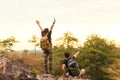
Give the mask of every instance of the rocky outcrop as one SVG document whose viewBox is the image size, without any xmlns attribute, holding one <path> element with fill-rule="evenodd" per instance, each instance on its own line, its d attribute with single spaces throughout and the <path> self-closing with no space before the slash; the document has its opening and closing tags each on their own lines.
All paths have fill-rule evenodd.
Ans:
<svg viewBox="0 0 120 80">
<path fill-rule="evenodd" d="M 79 77 L 69 77 L 63 78 L 65 77 L 58 77 L 60 76 L 57 77 L 53 75 L 49 74 L 45 74 L 37 75 L 37 76 L 29 70 L 28 66 L 24 64 L 25 63 L 21 60 L 17 59 L 8 59 L 1 55 L 0 56 L 0 80 L 91 80 L 89 79 L 82 79 Z"/>
<path fill-rule="evenodd" d="M 26 66 L 22 60 L 12 59 L 8 59 L 1 55 L 0 58 L 0 80 L 38 80 L 36 77 L 36 75 L 30 71 L 30 70 L 26 68 Z"/>
</svg>

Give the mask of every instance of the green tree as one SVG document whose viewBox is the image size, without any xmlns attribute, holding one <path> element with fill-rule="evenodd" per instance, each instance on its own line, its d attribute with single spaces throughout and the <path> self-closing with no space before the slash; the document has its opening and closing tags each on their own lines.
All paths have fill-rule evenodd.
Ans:
<svg viewBox="0 0 120 80">
<path fill-rule="evenodd" d="M 68 49 L 73 48 L 77 48 L 78 46 L 78 39 L 75 37 L 74 37 L 73 33 L 69 32 L 65 32 L 67 33 L 64 33 L 64 36 L 60 38 L 59 37 L 56 41 L 56 46 L 59 47 L 63 47 Z"/>
<path fill-rule="evenodd" d="M 1 40 L 0 43 L 2 50 L 9 51 L 13 50 L 13 47 L 16 42 L 20 42 L 16 40 L 14 36 L 11 36 L 11 37 L 4 40 Z"/>
<path fill-rule="evenodd" d="M 2 42 L 0 38 L 0 52 L 2 49 Z"/>
<path fill-rule="evenodd" d="M 114 50 L 114 53 L 116 54 L 113 54 L 117 56 L 113 58 L 114 62 L 111 66 L 110 64 L 110 67 L 105 70 L 111 75 L 107 76 L 112 80 L 120 80 L 120 47 L 116 47 Z"/>
<path fill-rule="evenodd" d="M 82 67 L 85 67 L 87 71 L 87 73 L 91 76 L 92 80 L 110 80 L 105 76 L 110 75 L 106 73 L 108 72 L 105 72 L 105 69 L 110 66 L 113 62 L 112 60 L 113 56 L 113 50 L 115 47 L 115 45 L 113 41 L 109 41 L 103 38 L 100 38 L 100 36 L 94 34 L 89 36 L 88 37 L 85 43 L 84 42 L 84 47 L 82 49 L 82 53 L 79 59 L 80 62 Z"/>
<path fill-rule="evenodd" d="M 36 55 L 36 47 L 40 46 L 39 45 L 38 38 L 36 35 L 32 35 L 32 39 L 27 41 L 34 44 L 34 49 Z"/>
</svg>

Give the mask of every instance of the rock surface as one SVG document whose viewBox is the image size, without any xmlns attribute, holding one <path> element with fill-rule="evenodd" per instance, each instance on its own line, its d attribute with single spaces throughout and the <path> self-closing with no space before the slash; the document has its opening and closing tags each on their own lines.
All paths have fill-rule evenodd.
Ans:
<svg viewBox="0 0 120 80">
<path fill-rule="evenodd" d="M 71 77 L 65 78 L 61 77 L 57 77 L 53 75 L 49 74 L 42 74 L 37 76 L 29 70 L 22 60 L 12 59 L 8 59 L 1 55 L 0 56 L 0 80 L 91 80 L 89 79 L 82 79 L 78 77 Z"/>
</svg>

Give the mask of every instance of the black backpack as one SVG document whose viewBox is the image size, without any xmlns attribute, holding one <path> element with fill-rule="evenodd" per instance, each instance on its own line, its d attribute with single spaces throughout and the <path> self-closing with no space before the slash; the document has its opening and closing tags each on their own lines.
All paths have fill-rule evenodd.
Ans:
<svg viewBox="0 0 120 80">
<path fill-rule="evenodd" d="M 67 65 L 68 71 L 71 76 L 79 76 L 80 72 L 80 66 L 74 57 L 72 57 L 67 60 Z"/>
</svg>

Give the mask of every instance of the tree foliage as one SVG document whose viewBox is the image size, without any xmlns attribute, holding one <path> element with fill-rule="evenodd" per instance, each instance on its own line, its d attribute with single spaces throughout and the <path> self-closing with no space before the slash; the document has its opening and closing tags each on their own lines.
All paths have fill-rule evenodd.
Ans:
<svg viewBox="0 0 120 80">
<path fill-rule="evenodd" d="M 27 41 L 34 44 L 34 50 L 36 54 L 36 47 L 40 46 L 39 45 L 38 38 L 36 35 L 32 35 L 32 39 Z"/>
<path fill-rule="evenodd" d="M 1 50 L 5 51 L 3 50 L 7 51 L 8 50 L 13 50 L 13 47 L 16 42 L 20 42 L 16 40 L 14 36 L 11 36 L 11 37 L 0 41 Z"/>
<path fill-rule="evenodd" d="M 78 39 L 75 37 L 74 37 L 73 33 L 69 32 L 65 32 L 67 33 L 64 33 L 64 36 L 60 38 L 59 37 L 56 41 L 56 45 L 57 47 L 61 47 L 70 49 L 71 48 L 75 48 L 79 46 L 78 43 Z"/>
<path fill-rule="evenodd" d="M 100 36 L 93 34 L 95 35 L 92 35 L 88 36 L 88 37 L 85 43 L 84 44 L 83 48 L 82 49 L 82 53 L 80 58 L 79 59 L 80 63 L 81 62 L 82 67 L 85 67 L 87 71 L 87 73 L 91 76 L 92 80 L 106 80 L 109 78 L 105 77 L 108 75 L 106 71 L 105 73 L 105 69 L 108 67 L 109 67 L 109 65 L 113 63 L 112 59 L 113 55 L 113 50 L 115 46 L 114 42 L 113 41 L 109 41 L 105 39 L 100 37 Z"/>
</svg>

